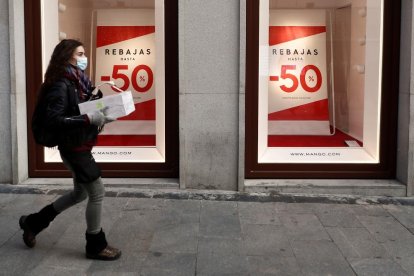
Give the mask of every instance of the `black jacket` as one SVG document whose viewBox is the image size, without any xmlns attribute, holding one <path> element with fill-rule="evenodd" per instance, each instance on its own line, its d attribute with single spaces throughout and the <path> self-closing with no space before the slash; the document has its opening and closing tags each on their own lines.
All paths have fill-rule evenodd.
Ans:
<svg viewBox="0 0 414 276">
<path fill-rule="evenodd" d="M 46 114 L 48 119 L 46 123 L 47 128 L 51 129 L 59 134 L 59 141 L 58 146 L 60 150 L 70 150 L 96 140 L 98 133 L 98 127 L 90 124 L 87 115 L 80 115 L 78 104 L 83 101 L 79 96 L 78 90 L 74 84 L 68 79 L 61 79 L 46 89 L 43 89 L 44 97 L 46 97 L 45 102 L 47 103 Z"/>
</svg>

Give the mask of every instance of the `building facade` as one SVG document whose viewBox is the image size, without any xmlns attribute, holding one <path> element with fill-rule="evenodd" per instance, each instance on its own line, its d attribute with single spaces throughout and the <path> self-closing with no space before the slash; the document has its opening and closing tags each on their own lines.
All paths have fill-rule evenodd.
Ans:
<svg viewBox="0 0 414 276">
<path fill-rule="evenodd" d="M 142 185 L 149 187 L 169 186 L 184 189 L 211 189 L 237 191 L 274 191 L 279 192 L 411 196 L 414 188 L 412 115 L 414 111 L 413 92 L 413 6 L 410 0 L 266 1 L 238 0 L 114 1 L 0 0 L 0 60 L 3 65 L 0 72 L 0 138 L 0 184 L 67 182 L 70 176 L 60 163 L 56 149 L 45 149 L 35 144 L 31 135 L 30 122 L 38 87 L 54 46 L 60 39 L 75 38 L 83 41 L 90 61 L 88 73 L 96 84 L 111 81 L 121 88 L 132 92 L 136 112 L 104 130 L 94 157 L 101 163 L 106 183 Z M 117 93 L 103 84 L 104 95 Z"/>
</svg>

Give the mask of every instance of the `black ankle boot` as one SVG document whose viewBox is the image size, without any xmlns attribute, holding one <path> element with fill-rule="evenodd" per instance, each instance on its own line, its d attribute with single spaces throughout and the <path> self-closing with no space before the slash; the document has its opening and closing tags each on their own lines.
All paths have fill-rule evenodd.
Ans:
<svg viewBox="0 0 414 276">
<path fill-rule="evenodd" d="M 121 251 L 108 245 L 106 240 L 105 233 L 101 230 L 98 234 L 93 234 L 85 233 L 87 243 L 86 246 L 86 257 L 90 259 L 105 260 L 109 261 L 110 260 L 114 260 L 118 259 L 121 255 Z"/>
<path fill-rule="evenodd" d="M 35 246 L 36 242 L 35 236 L 39 233 L 44 229 L 49 226 L 50 222 L 54 220 L 54 218 L 59 214 L 54 208 L 52 204 L 46 206 L 37 213 L 31 214 L 27 216 L 22 216 L 19 221 L 20 229 L 24 230 L 23 237 L 24 242 L 27 246 L 31 248 Z"/>
</svg>

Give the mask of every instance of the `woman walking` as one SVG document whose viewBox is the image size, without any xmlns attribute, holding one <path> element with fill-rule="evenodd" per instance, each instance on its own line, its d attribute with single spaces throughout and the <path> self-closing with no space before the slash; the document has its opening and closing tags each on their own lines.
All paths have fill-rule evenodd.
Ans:
<svg viewBox="0 0 414 276">
<path fill-rule="evenodd" d="M 46 206 L 37 213 L 22 216 L 19 221 L 20 227 L 24 231 L 23 236 L 24 243 L 31 248 L 36 245 L 36 236 L 52 222 L 57 215 L 72 206 L 88 198 L 85 214 L 87 227 L 85 235 L 86 239 L 86 257 L 91 259 L 110 260 L 118 259 L 121 255 L 121 251 L 108 245 L 105 235 L 101 227 L 101 221 L 102 203 L 105 192 L 101 177 L 101 172 L 94 159 L 91 152 L 93 147 L 96 143 L 98 133 L 105 124 L 115 120 L 105 115 L 103 110 L 97 111 L 80 116 L 78 104 L 91 99 L 93 88 L 91 82 L 84 71 L 88 65 L 83 44 L 77 40 L 65 39 L 56 46 L 45 74 L 45 79 L 39 95 L 39 101 L 41 97 L 45 103 L 46 113 L 45 126 L 56 133 L 58 138 L 58 148 L 64 164 L 71 171 L 73 178 L 74 190 L 60 197 L 51 204 Z"/>
</svg>

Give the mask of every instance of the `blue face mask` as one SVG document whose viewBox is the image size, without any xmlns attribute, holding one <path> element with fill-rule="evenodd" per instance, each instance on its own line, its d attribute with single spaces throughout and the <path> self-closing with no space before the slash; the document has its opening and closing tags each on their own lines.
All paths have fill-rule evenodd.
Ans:
<svg viewBox="0 0 414 276">
<path fill-rule="evenodd" d="M 77 67 L 82 70 L 82 71 L 86 69 L 88 65 L 88 61 L 87 57 L 78 57 L 77 60 Z"/>
</svg>

